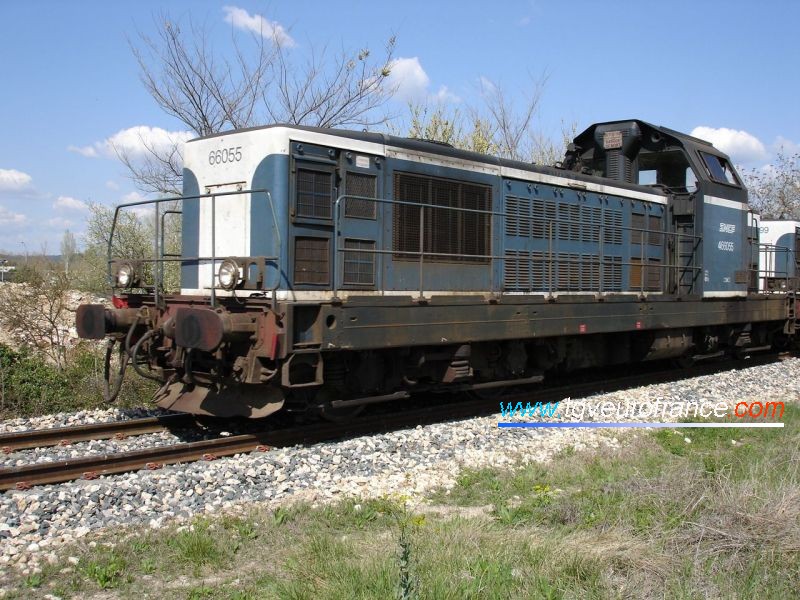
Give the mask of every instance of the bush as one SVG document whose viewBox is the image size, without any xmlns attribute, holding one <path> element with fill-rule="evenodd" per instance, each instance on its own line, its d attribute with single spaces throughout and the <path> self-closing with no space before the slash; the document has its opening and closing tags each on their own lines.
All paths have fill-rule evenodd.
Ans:
<svg viewBox="0 0 800 600">
<path fill-rule="evenodd" d="M 80 345 L 69 354 L 62 371 L 42 357 L 24 348 L 19 351 L 0 343 L 0 417 L 7 418 L 107 407 L 103 397 L 103 351 L 93 345 Z M 140 406 L 151 399 L 156 385 L 129 372 L 116 405 L 123 407 Z"/>
</svg>

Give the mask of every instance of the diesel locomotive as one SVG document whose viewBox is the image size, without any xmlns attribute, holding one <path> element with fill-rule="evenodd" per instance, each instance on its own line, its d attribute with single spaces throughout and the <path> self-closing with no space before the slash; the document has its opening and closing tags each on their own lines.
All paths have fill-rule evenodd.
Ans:
<svg viewBox="0 0 800 600">
<path fill-rule="evenodd" d="M 197 414 L 259 418 L 281 411 L 312 412 L 335 419 L 352 415 L 366 404 L 407 398 L 421 391 L 470 391 L 481 394 L 541 381 L 547 374 L 597 366 L 666 359 L 685 362 L 791 343 L 796 332 L 795 295 L 796 228 L 781 266 L 759 269 L 759 257 L 777 256 L 776 245 L 759 243 L 759 219 L 748 207 L 747 192 L 729 157 L 705 141 L 637 119 L 594 124 L 576 137 L 557 166 L 544 166 L 459 150 L 445 144 L 376 133 L 277 125 L 233 131 L 191 140 L 184 147 L 183 197 L 131 203 L 116 208 L 150 214 L 155 235 L 150 256 L 108 256 L 114 308 L 92 303 L 78 308 L 77 329 L 83 339 L 109 339 L 109 358 L 116 344 L 121 360 L 108 362 L 108 396 L 113 399 L 126 365 L 161 383 L 155 399 L 160 407 Z M 163 233 L 169 226 L 180 228 L 181 252 L 168 252 Z M 180 269 L 180 289 L 167 289 L 165 274 Z"/>
</svg>

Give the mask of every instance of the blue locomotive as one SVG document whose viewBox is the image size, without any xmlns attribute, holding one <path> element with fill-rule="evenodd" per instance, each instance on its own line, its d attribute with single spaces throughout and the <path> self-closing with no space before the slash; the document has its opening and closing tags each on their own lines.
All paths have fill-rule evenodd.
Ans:
<svg viewBox="0 0 800 600">
<path fill-rule="evenodd" d="M 162 407 L 202 414 L 261 418 L 279 410 L 311 411 L 335 418 L 357 412 L 364 404 L 405 398 L 420 391 L 485 390 L 540 381 L 546 374 L 593 366 L 672 358 L 687 361 L 788 343 L 795 333 L 794 284 L 766 290 L 759 272 L 759 223 L 747 205 L 747 192 L 728 157 L 705 141 L 635 119 L 591 125 L 570 144 L 561 163 L 549 167 L 473 153 L 438 143 L 373 133 L 277 125 L 230 132 L 189 141 L 185 146 L 184 193 L 177 211 L 167 199 L 119 206 L 118 211 L 152 204 L 155 232 L 152 256 L 109 256 L 115 308 L 84 304 L 76 315 L 80 336 L 119 344 L 122 362 L 162 384 L 155 401 Z M 166 252 L 162 234 L 170 218 L 181 221 L 182 250 L 178 256 Z M 180 266 L 180 291 L 165 289 L 164 274 L 172 264 Z"/>
</svg>

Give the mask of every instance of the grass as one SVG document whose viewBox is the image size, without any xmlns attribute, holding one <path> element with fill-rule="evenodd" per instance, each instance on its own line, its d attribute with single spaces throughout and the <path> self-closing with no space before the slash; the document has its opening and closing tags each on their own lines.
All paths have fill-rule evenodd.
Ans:
<svg viewBox="0 0 800 600">
<path fill-rule="evenodd" d="M 177 599 L 348 598 L 668 598 L 791 598 L 800 588 L 800 432 L 800 411 L 790 405 L 783 430 L 707 429 L 652 432 L 627 440 L 624 449 L 581 452 L 568 449 L 547 465 L 529 464 L 510 470 L 484 469 L 462 471 L 452 489 L 435 491 L 427 504 L 411 511 L 401 499 L 347 500 L 332 506 L 314 508 L 300 504 L 274 510 L 196 520 L 188 527 L 135 533 L 114 545 L 69 549 L 81 557 L 74 573 L 62 573 L 63 564 L 17 581 L 9 597 L 41 597 L 49 592 L 74 599 L 105 592 L 105 597 Z"/>
</svg>

